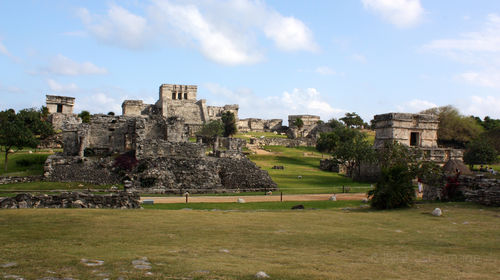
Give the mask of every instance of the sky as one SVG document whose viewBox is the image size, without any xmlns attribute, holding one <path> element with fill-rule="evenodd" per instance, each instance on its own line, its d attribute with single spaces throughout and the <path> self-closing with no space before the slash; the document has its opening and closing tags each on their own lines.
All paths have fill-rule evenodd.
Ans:
<svg viewBox="0 0 500 280">
<path fill-rule="evenodd" d="M 416 112 L 436 106 L 454 105 L 464 115 L 500 117 L 500 0 L 369 0 L 303 1 L 199 0 L 169 1 L 165 0 L 79 1 L 48 0 L 44 1 L 0 0 L 0 110 L 44 106 L 46 94 L 76 97 L 74 112 L 87 110 L 93 113 L 120 112 L 123 100 L 140 99 L 152 105 L 158 98 L 158 88 L 162 83 L 198 85 L 198 99 L 206 99 L 208 105 L 240 104 L 239 118 L 287 119 L 287 115 L 300 114 L 319 115 L 323 121 L 341 117 L 347 112 L 357 112 L 367 123 L 377 114 L 392 112 Z"/>
</svg>

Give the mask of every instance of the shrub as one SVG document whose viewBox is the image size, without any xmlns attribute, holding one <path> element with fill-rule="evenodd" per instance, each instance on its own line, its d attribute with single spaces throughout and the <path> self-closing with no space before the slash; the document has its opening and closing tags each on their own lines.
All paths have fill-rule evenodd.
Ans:
<svg viewBox="0 0 500 280">
<path fill-rule="evenodd" d="M 398 165 L 382 169 L 381 178 L 374 189 L 369 191 L 368 194 L 370 200 L 371 207 L 378 209 L 388 209 L 408 207 L 413 205 L 415 197 L 415 191 L 412 185 L 412 179 L 413 177 L 407 166 L 403 165 Z"/>
<path fill-rule="evenodd" d="M 148 177 L 146 178 L 142 178 L 140 179 L 141 185 L 141 187 L 148 188 L 148 187 L 152 187 L 156 181 L 156 178 L 152 177 Z"/>
<path fill-rule="evenodd" d="M 35 165 L 44 165 L 45 162 L 47 158 L 47 155 L 31 155 L 33 156 L 23 158 L 16 161 L 16 165 L 22 167 L 27 167 Z"/>
<path fill-rule="evenodd" d="M 115 158 L 114 165 L 116 167 L 117 167 L 122 170 L 131 171 L 138 163 L 138 161 L 135 156 L 135 151 L 131 151 L 124 153 Z"/>
</svg>

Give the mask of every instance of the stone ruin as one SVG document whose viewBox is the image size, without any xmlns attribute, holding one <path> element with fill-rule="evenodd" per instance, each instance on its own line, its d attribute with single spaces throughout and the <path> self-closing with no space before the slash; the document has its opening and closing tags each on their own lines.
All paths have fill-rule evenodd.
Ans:
<svg viewBox="0 0 500 280">
<path fill-rule="evenodd" d="M 196 86 L 161 85 L 160 90 L 160 98 L 155 105 L 145 104 L 140 101 L 125 101 L 122 106 L 124 115 L 118 116 L 98 114 L 91 116 L 90 123 L 75 123 L 64 127 L 62 134 L 64 151 L 47 158 L 44 175 L 50 181 L 79 181 L 100 184 L 109 184 L 120 183 L 125 180 L 130 181 L 129 189 L 151 193 L 205 193 L 218 192 L 276 190 L 276 185 L 266 171 L 262 170 L 242 154 L 242 148 L 245 143 L 242 139 L 224 138 L 218 140 L 213 154 L 207 155 L 208 148 L 205 144 L 188 142 L 190 135 L 207 120 L 219 118 L 224 110 L 237 112 L 238 105 L 219 107 L 204 106 L 205 100 L 196 101 Z"/>
<path fill-rule="evenodd" d="M 183 117 L 189 135 L 193 136 L 201 127 L 204 123 L 221 118 L 223 112 L 228 111 L 234 113 L 236 121 L 238 118 L 239 105 L 226 105 L 221 107 L 217 106 L 207 106 L 205 99 L 197 100 L 197 85 L 184 85 L 162 84 L 159 89 L 159 100 L 154 104 L 144 104 L 142 100 L 125 100 L 122 105 L 122 112 L 123 116 L 147 116 L 158 115 L 166 118 L 177 117 Z"/>
<path fill-rule="evenodd" d="M 425 159 L 435 162 L 441 165 L 445 164 L 448 160 L 462 160 L 463 154 L 462 150 L 447 148 L 439 148 L 437 144 L 437 133 L 439 125 L 439 121 L 437 116 L 426 114 L 394 113 L 388 113 L 374 116 L 376 133 L 374 145 L 376 149 L 384 147 L 384 143 L 394 141 L 410 147 L 416 147 L 423 151 Z"/>
<path fill-rule="evenodd" d="M 59 131 L 63 129 L 67 125 L 81 123 L 81 119 L 75 114 L 73 114 L 73 109 L 75 98 L 71 97 L 50 95 L 46 95 L 46 106 L 48 110 L 49 114 L 49 121 L 52 125 L 55 131 Z"/>
</svg>

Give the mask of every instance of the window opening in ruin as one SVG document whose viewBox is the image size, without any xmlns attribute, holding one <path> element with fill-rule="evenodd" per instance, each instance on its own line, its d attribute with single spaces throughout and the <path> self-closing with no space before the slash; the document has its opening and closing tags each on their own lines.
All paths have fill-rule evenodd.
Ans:
<svg viewBox="0 0 500 280">
<path fill-rule="evenodd" d="M 181 100 L 182 98 L 182 93 L 179 92 L 178 95 L 178 99 Z"/>
<path fill-rule="evenodd" d="M 418 146 L 419 144 L 419 133 L 417 132 L 411 132 L 410 139 L 410 146 Z"/>
<path fill-rule="evenodd" d="M 188 99 L 187 94 L 188 93 L 184 93 L 184 99 Z"/>
<path fill-rule="evenodd" d="M 61 104 L 57 104 L 57 111 L 58 113 L 62 113 L 63 111 L 63 105 Z"/>
<path fill-rule="evenodd" d="M 174 91 L 172 94 L 172 99 L 176 99 L 176 94 Z"/>
</svg>

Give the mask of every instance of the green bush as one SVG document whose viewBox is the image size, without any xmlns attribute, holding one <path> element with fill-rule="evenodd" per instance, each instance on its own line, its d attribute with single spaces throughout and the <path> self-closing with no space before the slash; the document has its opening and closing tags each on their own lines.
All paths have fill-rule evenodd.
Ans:
<svg viewBox="0 0 500 280">
<path fill-rule="evenodd" d="M 371 200 L 370 201 L 371 207 L 378 209 L 388 209 L 408 207 L 413 205 L 415 198 L 415 191 L 412 185 L 412 179 L 413 177 L 407 166 L 403 165 L 397 165 L 382 169 L 381 178 L 374 189 L 369 191 L 368 194 Z"/>
<path fill-rule="evenodd" d="M 37 165 L 44 165 L 45 162 L 47 158 L 47 155 L 32 155 L 32 156 L 19 159 L 16 161 L 16 165 L 20 167 L 27 167 Z"/>
</svg>

